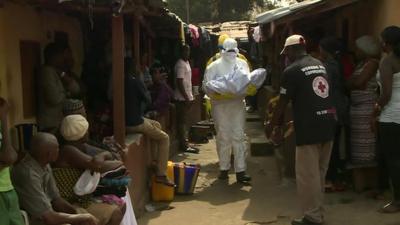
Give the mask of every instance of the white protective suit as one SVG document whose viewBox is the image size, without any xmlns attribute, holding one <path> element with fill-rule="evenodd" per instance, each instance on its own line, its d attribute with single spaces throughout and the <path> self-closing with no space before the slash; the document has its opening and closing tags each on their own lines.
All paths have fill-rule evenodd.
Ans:
<svg viewBox="0 0 400 225">
<path fill-rule="evenodd" d="M 246 169 L 246 160 L 248 147 L 247 138 L 244 131 L 245 127 L 245 104 L 244 100 L 245 96 L 238 96 L 228 99 L 213 99 L 212 97 L 214 93 L 210 93 L 210 91 L 205 88 L 206 94 L 211 97 L 211 110 L 214 121 L 217 134 L 216 138 L 220 169 L 222 171 L 229 170 L 231 166 L 231 154 L 233 150 L 235 161 L 235 173 L 244 172 Z M 237 46 L 237 42 L 233 39 L 228 38 L 223 45 L 224 48 L 221 52 L 221 58 L 215 61 L 208 66 L 204 76 L 203 87 L 205 87 L 207 82 L 217 79 L 220 76 L 231 73 L 236 69 L 243 70 L 244 74 L 249 73 L 249 68 L 247 62 L 236 57 L 238 52 Z M 236 52 L 227 52 L 232 50 Z"/>
</svg>

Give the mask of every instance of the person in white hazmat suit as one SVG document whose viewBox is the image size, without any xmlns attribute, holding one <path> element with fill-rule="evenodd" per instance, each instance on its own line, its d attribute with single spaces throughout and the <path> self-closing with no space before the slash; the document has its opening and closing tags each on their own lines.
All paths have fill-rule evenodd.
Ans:
<svg viewBox="0 0 400 225">
<path fill-rule="evenodd" d="M 237 96 L 213 92 L 204 88 L 205 93 L 211 98 L 211 108 L 217 134 L 216 141 L 219 160 L 220 172 L 219 179 L 225 180 L 229 178 L 228 175 L 231 165 L 231 155 L 233 150 L 234 158 L 234 167 L 236 174 L 237 181 L 240 183 L 246 183 L 251 181 L 251 177 L 246 174 L 246 160 L 248 148 L 247 142 L 247 138 L 244 131 L 245 127 L 245 104 L 244 100 L 245 96 Z M 206 70 L 203 83 L 203 87 L 206 87 L 206 83 L 216 79 L 220 76 L 232 73 L 236 69 L 240 69 L 246 73 L 250 72 L 247 62 L 237 57 L 238 52 L 237 43 L 234 39 L 229 38 L 224 41 L 222 50 L 221 51 L 221 57 L 209 65 Z"/>
</svg>

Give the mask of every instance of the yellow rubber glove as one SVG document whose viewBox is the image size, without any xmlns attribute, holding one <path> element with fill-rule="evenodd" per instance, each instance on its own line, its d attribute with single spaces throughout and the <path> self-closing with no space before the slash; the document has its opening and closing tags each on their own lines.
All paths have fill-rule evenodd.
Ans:
<svg viewBox="0 0 400 225">
<path fill-rule="evenodd" d="M 246 92 L 247 96 L 252 96 L 256 95 L 257 91 L 257 87 L 253 84 L 249 84 L 247 87 L 247 88 Z"/>
<path fill-rule="evenodd" d="M 209 99 L 205 99 L 205 104 L 204 102 L 205 108 L 207 113 L 211 113 L 211 103 Z"/>
</svg>

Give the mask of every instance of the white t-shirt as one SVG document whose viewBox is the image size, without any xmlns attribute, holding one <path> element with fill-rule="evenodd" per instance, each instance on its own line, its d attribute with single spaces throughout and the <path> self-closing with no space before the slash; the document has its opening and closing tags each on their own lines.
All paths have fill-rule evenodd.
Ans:
<svg viewBox="0 0 400 225">
<path fill-rule="evenodd" d="M 184 59 L 179 59 L 176 64 L 175 67 L 176 78 L 183 79 L 184 90 L 188 96 L 190 101 L 193 101 L 194 99 L 192 91 L 192 73 L 190 65 L 191 64 L 187 61 L 182 60 Z M 185 101 L 185 99 L 183 95 L 182 95 L 177 87 L 175 90 L 175 99 L 179 101 Z"/>
<path fill-rule="evenodd" d="M 400 72 L 393 74 L 392 95 L 390 100 L 387 104 L 382 110 L 379 120 L 380 122 L 389 123 L 395 123 L 400 124 Z M 380 73 L 377 74 L 379 83 L 381 83 L 380 74 Z"/>
</svg>

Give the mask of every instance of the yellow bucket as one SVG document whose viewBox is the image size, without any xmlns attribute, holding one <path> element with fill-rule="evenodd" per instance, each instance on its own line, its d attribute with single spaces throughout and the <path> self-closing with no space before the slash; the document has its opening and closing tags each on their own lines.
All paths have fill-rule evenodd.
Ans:
<svg viewBox="0 0 400 225">
<path fill-rule="evenodd" d="M 174 193 L 175 189 L 176 188 L 167 186 L 166 185 L 155 182 L 155 176 L 153 176 L 152 179 L 152 197 L 153 201 L 160 202 L 168 202 L 173 201 L 175 192 Z M 170 180 L 174 182 L 174 165 L 172 161 L 168 161 L 167 175 Z"/>
</svg>

